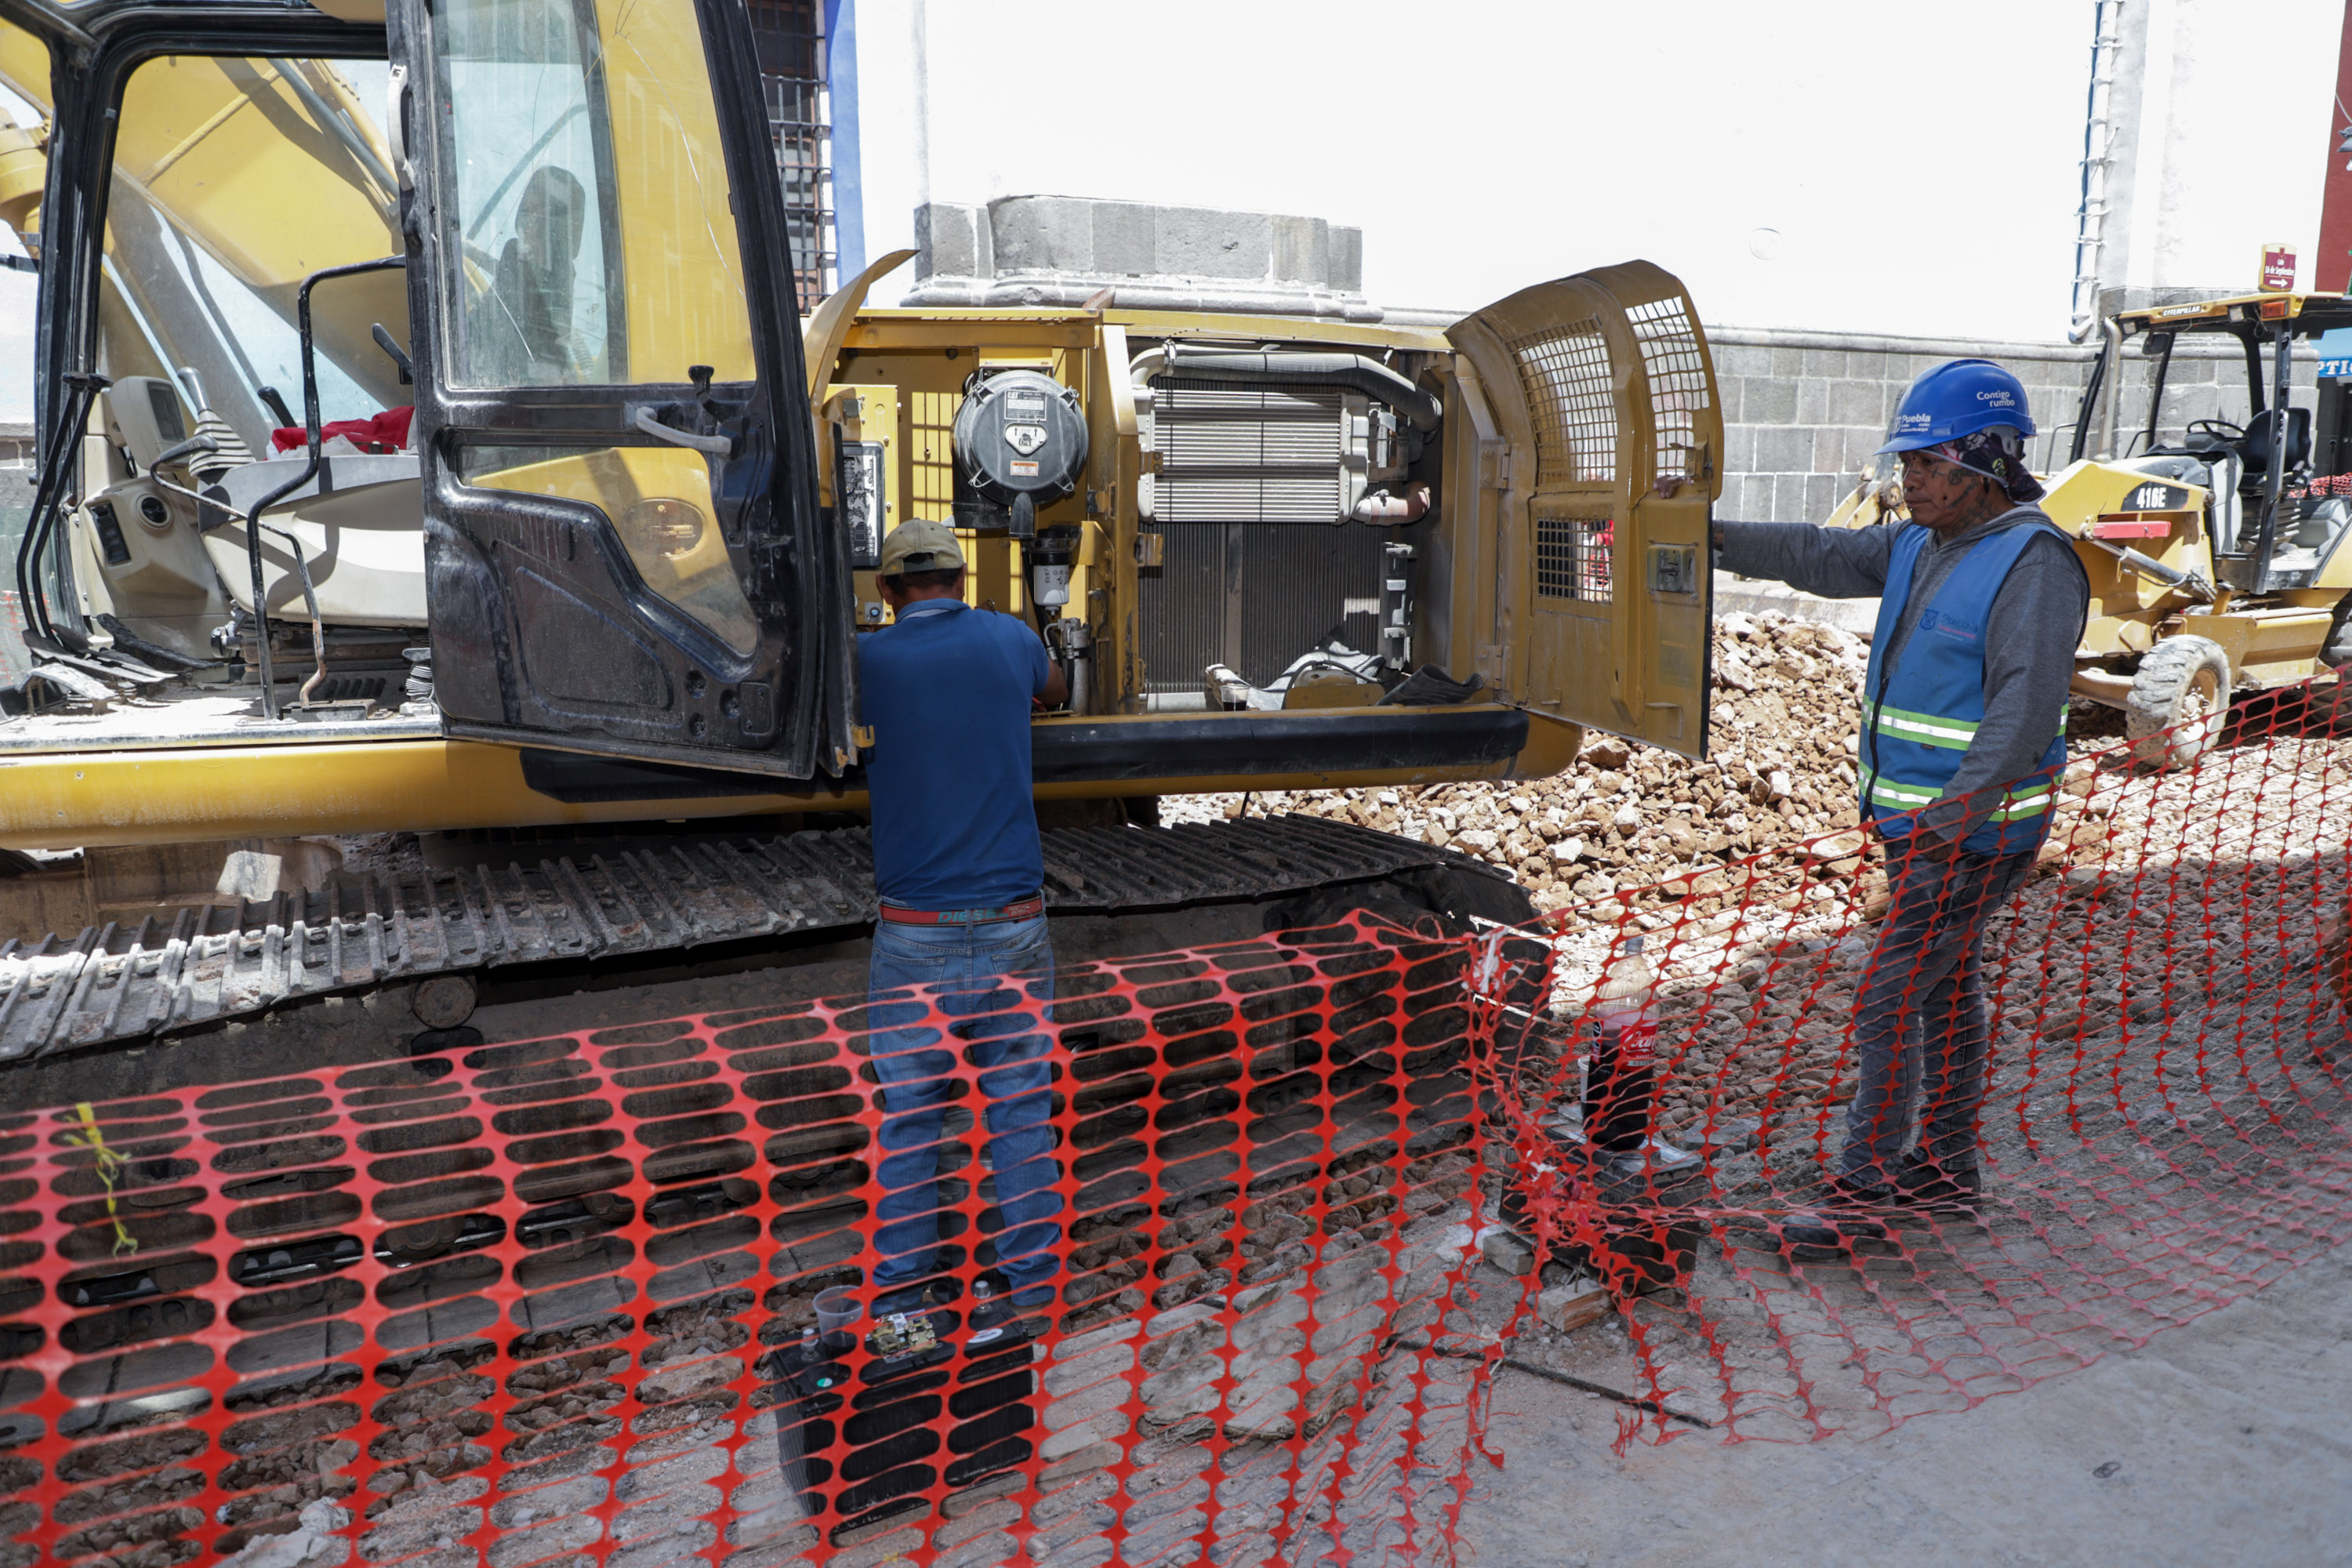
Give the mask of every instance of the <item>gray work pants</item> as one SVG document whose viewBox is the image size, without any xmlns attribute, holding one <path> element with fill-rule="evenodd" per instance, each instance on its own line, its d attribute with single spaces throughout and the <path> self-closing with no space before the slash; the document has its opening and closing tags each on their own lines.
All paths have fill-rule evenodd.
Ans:
<svg viewBox="0 0 2352 1568">
<path fill-rule="evenodd" d="M 1860 1083 L 1849 1110 L 1840 1175 L 1858 1186 L 1891 1184 L 1917 1117 L 1919 1131 L 1915 1158 L 1953 1172 L 1977 1165 L 1977 1118 L 1984 1092 L 1988 1028 L 1981 975 L 1981 940 L 1986 920 L 2007 902 L 2033 864 L 2032 852 L 1995 857 L 1960 851 L 1947 860 L 1905 861 L 1901 840 L 1889 842 L 1891 905 L 1856 994 L 1854 1029 Z"/>
</svg>

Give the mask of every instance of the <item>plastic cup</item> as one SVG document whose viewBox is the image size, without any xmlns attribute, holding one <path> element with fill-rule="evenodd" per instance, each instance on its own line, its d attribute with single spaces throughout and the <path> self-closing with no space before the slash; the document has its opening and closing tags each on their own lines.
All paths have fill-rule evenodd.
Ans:
<svg viewBox="0 0 2352 1568">
<path fill-rule="evenodd" d="M 863 1307 L 848 1287 L 835 1286 L 820 1291 L 814 1303 L 820 1332 L 828 1335 L 848 1330 L 863 1314 Z"/>
</svg>

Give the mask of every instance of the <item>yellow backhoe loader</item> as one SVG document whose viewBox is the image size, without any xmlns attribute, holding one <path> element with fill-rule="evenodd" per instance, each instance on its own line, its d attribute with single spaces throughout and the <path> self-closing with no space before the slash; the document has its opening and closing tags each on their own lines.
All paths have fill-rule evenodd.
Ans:
<svg viewBox="0 0 2352 1568">
<path fill-rule="evenodd" d="M 406 985 L 427 1025 L 461 1023 L 476 981 L 522 966 L 677 961 L 677 949 L 836 952 L 872 919 L 854 639 L 887 618 L 872 579 L 883 535 L 909 516 L 950 520 L 967 543 L 972 599 L 1031 619 L 1069 677 L 1070 702 L 1034 726 L 1052 910 L 1076 918 L 1173 910 L 1249 931 L 1337 899 L 1500 920 L 1527 912 L 1517 888 L 1464 857 L 1386 835 L 1297 820 L 1148 831 L 1161 794 L 1544 776 L 1568 764 L 1590 725 L 1697 755 L 1707 733 L 1708 509 L 1720 486 L 1718 400 L 1696 310 L 1667 272 L 1637 261 L 1532 286 L 1445 329 L 1104 308 L 915 311 L 867 306 L 887 257 L 803 320 L 746 16 L 735 0 L 0 1 L 0 79 L 48 119 L 0 146 L 0 200 L 40 264 L 39 489 L 16 574 L 34 668 L 0 722 L 1 1060 L 106 1046 L 334 993 Z M 38 216 L 5 184 L 47 155 Z"/>
</svg>

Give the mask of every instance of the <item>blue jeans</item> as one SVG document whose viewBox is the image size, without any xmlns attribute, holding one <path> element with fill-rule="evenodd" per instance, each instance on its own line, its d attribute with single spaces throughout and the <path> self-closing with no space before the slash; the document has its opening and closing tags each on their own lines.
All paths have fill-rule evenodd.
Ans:
<svg viewBox="0 0 2352 1568">
<path fill-rule="evenodd" d="M 1989 1030 L 1981 977 L 1981 942 L 1986 920 L 2006 904 L 2034 864 L 2032 852 L 1991 857 L 1960 850 L 1948 860 L 1905 860 L 1899 842 L 1889 850 L 1891 905 L 1857 992 L 1854 1033 L 1860 1080 L 1849 1110 L 1840 1175 L 1855 1184 L 1877 1186 L 1894 1180 L 1916 1116 L 1921 1125 L 1913 1158 L 1951 1172 L 1977 1167 L 1977 1116 L 1983 1098 Z"/>
<path fill-rule="evenodd" d="M 876 1247 L 884 1255 L 872 1281 L 882 1291 L 931 1274 L 939 1235 L 936 1178 L 955 1058 L 936 1026 L 905 1026 L 936 1010 L 949 1016 L 985 1015 L 950 1027 L 978 1075 L 1003 1228 L 994 1237 L 1000 1268 L 1016 1292 L 1050 1282 L 1060 1265 L 1051 1250 L 1061 1235 L 1051 1109 L 1049 1054 L 1054 1045 L 1043 1003 L 1052 995 L 1053 957 L 1045 916 L 1028 920 L 972 925 L 922 926 L 877 921 L 871 957 L 872 1061 L 885 1088 Z"/>
</svg>

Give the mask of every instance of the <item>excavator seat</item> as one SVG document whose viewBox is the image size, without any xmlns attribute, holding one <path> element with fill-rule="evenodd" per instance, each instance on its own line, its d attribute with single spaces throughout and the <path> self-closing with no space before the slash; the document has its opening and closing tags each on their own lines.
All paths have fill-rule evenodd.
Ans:
<svg viewBox="0 0 2352 1568">
<path fill-rule="evenodd" d="M 426 625 L 420 468 L 415 453 L 322 456 L 318 478 L 272 504 L 263 517 L 262 551 L 268 612 L 279 619 L 306 619 L 301 576 L 282 531 L 299 540 L 319 604 L 320 621 L 331 626 L 386 627 Z M 308 456 L 299 454 L 228 468 L 205 493 L 243 514 L 304 470 Z M 207 554 L 236 605 L 252 614 L 251 574 L 244 522 L 208 509 L 204 537 Z"/>
</svg>

